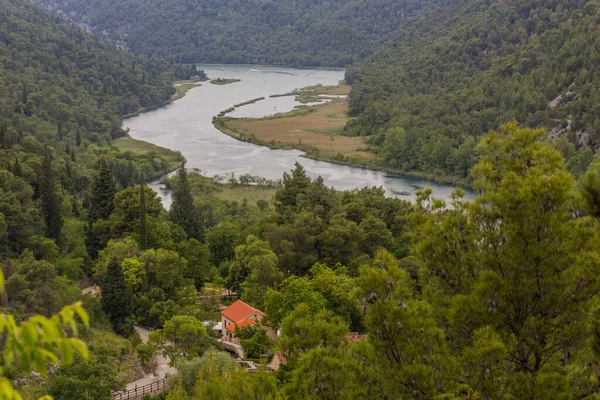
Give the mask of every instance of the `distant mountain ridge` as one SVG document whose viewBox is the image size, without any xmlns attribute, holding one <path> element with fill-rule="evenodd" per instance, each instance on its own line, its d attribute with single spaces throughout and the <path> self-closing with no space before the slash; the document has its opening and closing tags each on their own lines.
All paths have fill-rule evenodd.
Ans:
<svg viewBox="0 0 600 400">
<path fill-rule="evenodd" d="M 365 58 L 384 42 L 392 37 L 399 27 L 411 20 L 428 3 L 415 0 L 375 0 L 367 2 L 359 0 L 292 0 L 282 1 L 260 0 L 174 0 L 166 2 L 157 0 L 144 1 L 140 0 L 38 0 L 50 9 L 61 11 L 77 22 L 92 26 L 97 33 L 101 33 L 136 52 L 158 55 L 177 62 L 231 63 L 343 67 Z"/>
</svg>

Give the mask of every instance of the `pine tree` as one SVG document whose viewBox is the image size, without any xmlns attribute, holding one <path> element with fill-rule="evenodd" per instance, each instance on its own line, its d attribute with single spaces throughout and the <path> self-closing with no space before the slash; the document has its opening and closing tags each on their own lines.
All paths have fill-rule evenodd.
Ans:
<svg viewBox="0 0 600 400">
<path fill-rule="evenodd" d="M 23 175 L 22 169 L 18 158 L 16 158 L 13 167 L 13 175 L 17 176 L 18 177 L 22 177 Z"/>
<path fill-rule="evenodd" d="M 92 195 L 90 201 L 90 208 L 88 216 L 88 223 L 86 227 L 86 246 L 89 256 L 95 259 L 102 245 L 101 241 L 97 233 L 93 229 L 94 223 L 100 219 L 108 219 L 114 208 L 114 201 L 116 190 L 114 178 L 111 172 L 108 168 L 104 160 L 101 160 L 99 164 L 99 171 L 98 175 L 95 179 L 92 191 Z"/>
<path fill-rule="evenodd" d="M 146 217 L 147 212 L 146 208 L 145 191 L 145 185 L 142 183 L 140 186 L 140 219 L 139 224 L 140 222 L 139 235 L 140 235 L 139 240 L 141 250 L 146 250 L 148 246 L 147 223 Z"/>
<path fill-rule="evenodd" d="M 189 183 L 185 164 L 182 164 L 177 173 L 175 189 L 173 195 L 173 202 L 171 206 L 170 215 L 171 221 L 184 229 L 189 239 L 193 238 L 198 240 L 202 240 L 203 234 L 203 227 L 198 212 L 195 207 Z"/>
<path fill-rule="evenodd" d="M 61 234 L 63 223 L 63 218 L 61 212 L 62 200 L 58 191 L 58 184 L 55 173 L 52 166 L 52 159 L 49 151 L 47 149 L 42 161 L 40 175 L 40 191 L 42 214 L 45 221 L 45 231 L 48 238 L 54 239 L 58 242 Z"/>
<path fill-rule="evenodd" d="M 124 274 L 120 265 L 116 258 L 113 258 L 108 265 L 106 273 L 101 285 L 101 303 L 102 309 L 108 316 L 114 330 L 118 335 L 127 336 L 131 333 L 133 329 L 132 308 L 133 296 L 130 288 L 125 280 Z"/>
</svg>

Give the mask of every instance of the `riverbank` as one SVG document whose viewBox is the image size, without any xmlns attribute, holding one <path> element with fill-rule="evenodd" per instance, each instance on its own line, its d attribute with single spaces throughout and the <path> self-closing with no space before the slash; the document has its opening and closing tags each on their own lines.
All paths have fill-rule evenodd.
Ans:
<svg viewBox="0 0 600 400">
<path fill-rule="evenodd" d="M 190 89 L 202 86 L 203 85 L 192 80 L 188 80 L 186 81 L 182 81 L 174 82 L 173 85 L 176 89 L 176 93 L 171 96 L 171 102 L 183 98 Z"/>
<path fill-rule="evenodd" d="M 192 194 L 195 199 L 202 199 L 207 200 L 214 198 L 223 201 L 236 202 L 241 203 L 245 201 L 250 204 L 256 204 L 261 201 L 273 204 L 274 195 L 280 188 L 281 183 L 278 181 L 273 182 L 259 177 L 244 175 L 236 176 L 232 174 L 227 176 L 213 177 L 205 176 L 196 171 L 189 171 L 188 180 Z M 160 180 L 168 190 L 174 190 L 177 180 L 173 177 L 167 177 Z"/>
<path fill-rule="evenodd" d="M 190 80 L 186 80 L 182 81 L 177 81 L 173 82 L 173 86 L 176 90 L 170 99 L 158 105 L 150 107 L 142 107 L 137 111 L 133 113 L 125 115 L 122 118 L 123 120 L 134 117 L 147 112 L 153 111 L 166 106 L 171 103 L 184 97 L 190 89 L 203 86 L 198 81 Z"/>
<path fill-rule="evenodd" d="M 151 180 L 160 178 L 165 175 L 176 170 L 185 160 L 181 153 L 162 147 L 153 144 L 145 141 L 133 139 L 129 135 L 113 140 L 111 144 L 123 152 L 129 151 L 135 154 L 143 155 L 152 153 L 162 159 L 167 163 L 166 169 L 155 176 L 147 176 L 146 179 L 150 181 Z"/>
<path fill-rule="evenodd" d="M 349 105 L 346 98 L 351 88 L 343 83 L 336 86 L 313 86 L 283 94 L 270 95 L 272 97 L 295 96 L 297 101 L 305 105 L 297 107 L 292 111 L 262 118 L 240 118 L 226 117 L 225 114 L 234 110 L 226 110 L 213 119 L 213 125 L 221 132 L 238 140 L 275 149 L 291 150 L 296 149 L 305 152 L 304 157 L 320 161 L 366 169 L 382 171 L 390 174 L 432 180 L 439 183 L 458 185 L 469 188 L 468 180 L 449 176 L 442 172 L 402 171 L 384 167 L 378 161 L 375 154 L 369 151 L 362 137 L 342 136 L 343 128 L 350 119 L 347 114 Z"/>
<path fill-rule="evenodd" d="M 347 116 L 348 106 L 345 96 L 349 93 L 350 87 L 344 84 L 337 86 L 316 86 L 280 95 L 275 95 L 270 97 L 295 96 L 298 101 L 304 104 L 318 102 L 323 104 L 298 107 L 289 112 L 263 118 L 246 118 L 216 117 L 213 122 L 216 128 L 222 132 L 236 139 L 268 147 L 272 149 L 296 149 L 304 151 L 308 157 L 322 161 L 327 161 L 350 164 L 363 167 L 369 167 L 375 156 L 366 150 L 363 138 L 342 136 L 343 129 L 350 118 Z"/>
</svg>

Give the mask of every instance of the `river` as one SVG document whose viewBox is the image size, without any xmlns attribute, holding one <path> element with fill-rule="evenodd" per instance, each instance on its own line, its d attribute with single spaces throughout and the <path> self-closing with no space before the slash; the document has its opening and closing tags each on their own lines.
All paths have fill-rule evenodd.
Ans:
<svg viewBox="0 0 600 400">
<path fill-rule="evenodd" d="M 233 174 L 237 175 L 250 174 L 272 179 L 280 179 L 284 173 L 293 169 L 296 161 L 303 165 L 310 177 L 322 176 L 326 184 L 340 190 L 350 190 L 367 186 L 382 186 L 388 195 L 410 200 L 415 198 L 415 190 L 425 187 L 432 187 L 435 197 L 446 199 L 454 188 L 449 186 L 422 179 L 388 174 L 383 172 L 345 166 L 304 158 L 299 150 L 272 150 L 266 147 L 238 141 L 218 131 L 212 124 L 212 118 L 221 111 L 241 102 L 264 96 L 266 100 L 238 108 L 228 115 L 235 117 L 260 117 L 290 110 L 297 104 L 293 97 L 268 98 L 270 95 L 287 93 L 295 89 L 319 84 L 334 85 L 343 79 L 344 72 L 339 70 L 298 69 L 272 67 L 258 67 L 258 71 L 251 71 L 250 67 L 232 66 L 198 66 L 212 78 L 242 79 L 238 82 L 221 86 L 203 82 L 201 87 L 191 89 L 184 97 L 162 108 L 125 120 L 123 128 L 128 128 L 131 137 L 181 152 L 186 159 L 188 168 L 198 168 L 206 176 Z M 163 205 L 168 209 L 171 197 L 156 184 L 151 185 L 163 197 Z"/>
</svg>

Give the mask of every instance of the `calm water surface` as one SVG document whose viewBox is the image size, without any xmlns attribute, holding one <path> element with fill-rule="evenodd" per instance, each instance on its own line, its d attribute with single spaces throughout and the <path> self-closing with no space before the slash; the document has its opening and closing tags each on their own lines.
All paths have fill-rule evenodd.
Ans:
<svg viewBox="0 0 600 400">
<path fill-rule="evenodd" d="M 204 175 L 212 176 L 233 173 L 237 175 L 248 174 L 257 175 L 270 179 L 280 179 L 284 173 L 293 169 L 296 161 L 302 164 L 311 177 L 322 176 L 326 184 L 340 190 L 348 190 L 369 186 L 382 186 L 388 195 L 410 200 L 415 199 L 414 190 L 425 187 L 431 187 L 438 198 L 447 198 L 454 187 L 420 179 L 392 175 L 382 172 L 344 166 L 304 158 L 299 150 L 272 150 L 265 147 L 238 141 L 218 131 L 212 124 L 212 117 L 235 104 L 264 96 L 266 100 L 238 108 L 228 115 L 235 117 L 261 117 L 287 111 L 298 105 L 292 97 L 269 98 L 270 95 L 287 93 L 295 89 L 318 84 L 333 85 L 343 79 L 344 71 L 339 71 L 259 67 L 259 72 L 251 72 L 249 67 L 217 66 L 198 67 L 204 69 L 210 78 L 238 78 L 241 82 L 220 86 L 204 82 L 202 86 L 188 91 L 185 97 L 163 108 L 125 120 L 124 127 L 129 128 L 131 137 L 181 152 L 186 159 L 188 168 L 199 168 Z M 152 186 L 163 196 L 163 205 L 168 208 L 170 204 L 170 197 L 156 184 Z"/>
</svg>

